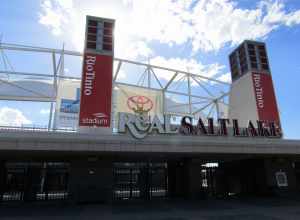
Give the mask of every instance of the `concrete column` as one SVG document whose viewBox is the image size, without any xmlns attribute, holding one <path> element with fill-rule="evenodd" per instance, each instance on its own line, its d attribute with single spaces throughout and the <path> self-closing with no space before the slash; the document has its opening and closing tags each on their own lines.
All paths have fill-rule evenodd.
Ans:
<svg viewBox="0 0 300 220">
<path fill-rule="evenodd" d="M 183 197 L 185 196 L 186 186 L 185 188 L 186 182 L 187 180 L 185 176 L 186 174 L 185 169 L 185 165 L 184 161 L 176 160 L 172 161 L 168 161 L 168 195 L 170 198 L 179 197 Z"/>
<path fill-rule="evenodd" d="M 187 176 L 186 181 L 187 197 L 191 199 L 198 199 L 202 197 L 201 182 L 201 162 L 197 161 L 195 161 L 191 159 L 191 160 L 186 161 L 185 165 L 186 167 L 186 172 Z"/>
<path fill-rule="evenodd" d="M 5 193 L 5 184 L 6 180 L 5 169 L 5 162 L 0 160 L 0 201 L 1 203 L 3 196 L 4 191 Z"/>
<path fill-rule="evenodd" d="M 226 197 L 228 196 L 229 188 L 228 179 L 226 171 L 226 168 L 224 167 L 224 163 L 219 163 L 219 166 L 217 170 L 216 177 L 216 190 L 217 195 L 224 197 Z"/>
<path fill-rule="evenodd" d="M 111 202 L 112 198 L 112 188 L 113 178 L 112 161 L 108 159 L 102 159 L 95 157 L 90 158 L 86 157 L 85 158 L 75 159 L 71 161 L 70 182 L 70 187 L 71 199 L 76 202 L 81 202 L 85 203 L 94 202 Z"/>
<path fill-rule="evenodd" d="M 175 194 L 176 190 L 176 163 L 173 161 L 169 161 L 168 164 L 168 175 L 167 173 L 168 177 L 168 197 L 172 198 L 175 197 L 176 193 Z"/>
</svg>

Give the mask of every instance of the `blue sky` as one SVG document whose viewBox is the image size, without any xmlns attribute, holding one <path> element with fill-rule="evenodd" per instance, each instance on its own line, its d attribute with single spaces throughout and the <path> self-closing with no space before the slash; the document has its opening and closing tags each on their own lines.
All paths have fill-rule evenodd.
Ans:
<svg viewBox="0 0 300 220">
<path fill-rule="evenodd" d="M 116 36 L 115 57 L 144 61 L 149 61 L 153 64 L 175 68 L 188 68 L 193 72 L 228 81 L 230 81 L 227 55 L 241 42 L 246 39 L 262 40 L 266 42 L 274 84 L 284 132 L 286 138 L 300 138 L 299 126 L 300 122 L 300 117 L 298 113 L 300 106 L 299 98 L 300 66 L 299 58 L 300 44 L 300 0 L 242 0 L 238 1 L 224 0 L 190 0 L 182 1 L 160 0 L 88 0 L 84 1 L 76 0 L 4 0 L 0 6 L 0 33 L 2 37 L 2 42 L 22 44 L 53 48 L 61 48 L 64 42 L 66 49 L 81 51 L 83 47 L 85 15 L 88 14 L 103 17 L 108 17 L 116 19 Z M 4 119 L 16 117 L 18 121 L 34 124 L 42 124 L 47 121 L 48 113 L 44 110 L 50 107 L 48 103 L 25 103 L 0 101 L 0 122 L 7 123 Z M 29 56 L 24 59 L 8 54 L 17 70 L 37 72 L 43 71 L 48 73 L 52 70 L 50 64 L 42 57 L 38 58 Z M 28 64 L 33 58 L 36 62 L 34 66 Z M 39 109 L 39 113 L 34 113 L 33 109 Z M 17 110 L 12 113 L 11 109 Z M 11 114 L 8 118 L 6 114 Z"/>
</svg>

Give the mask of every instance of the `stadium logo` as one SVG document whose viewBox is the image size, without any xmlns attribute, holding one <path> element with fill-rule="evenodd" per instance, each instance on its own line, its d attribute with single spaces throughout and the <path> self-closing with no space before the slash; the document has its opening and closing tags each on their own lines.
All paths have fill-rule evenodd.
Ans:
<svg viewBox="0 0 300 220">
<path fill-rule="evenodd" d="M 98 112 L 100 113 L 94 113 L 93 115 L 97 118 L 104 118 L 109 117 L 105 114 L 103 113 Z"/>
<path fill-rule="evenodd" d="M 132 110 L 135 113 L 140 115 L 144 115 L 151 111 L 153 107 L 153 103 L 151 99 L 145 96 L 132 96 L 127 99 L 127 104 L 128 108 Z"/>
<path fill-rule="evenodd" d="M 91 125 L 100 125 L 98 126 L 108 125 L 109 121 L 109 119 L 108 115 L 98 112 L 100 113 L 95 113 L 93 114 L 94 118 L 83 118 L 82 121 L 84 124 Z"/>
</svg>

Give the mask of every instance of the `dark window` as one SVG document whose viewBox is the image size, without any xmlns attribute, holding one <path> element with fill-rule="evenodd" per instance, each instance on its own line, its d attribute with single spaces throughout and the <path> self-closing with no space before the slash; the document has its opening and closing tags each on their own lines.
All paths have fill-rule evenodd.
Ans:
<svg viewBox="0 0 300 220">
<path fill-rule="evenodd" d="M 104 22 L 104 26 L 105 28 L 109 28 L 112 29 L 113 27 L 113 23 L 108 22 Z"/>
<path fill-rule="evenodd" d="M 232 78 L 233 80 L 237 78 L 239 74 L 238 75 L 238 71 L 239 70 L 235 69 L 233 70 L 232 71 Z"/>
<path fill-rule="evenodd" d="M 87 37 L 87 40 L 90 41 L 96 41 L 96 35 L 90 35 L 90 33 Z"/>
<path fill-rule="evenodd" d="M 95 27 L 88 27 L 88 33 L 92 33 L 96 34 L 97 32 L 97 28 Z"/>
<path fill-rule="evenodd" d="M 248 49 L 250 50 L 254 50 L 254 45 L 253 44 L 249 44 L 248 42 Z"/>
<path fill-rule="evenodd" d="M 267 70 L 269 70 L 269 66 L 266 64 L 262 64 L 262 69 Z"/>
<path fill-rule="evenodd" d="M 266 58 L 266 52 L 264 51 L 260 51 L 259 53 L 260 57 L 262 57 Z"/>
<path fill-rule="evenodd" d="M 112 43 L 112 37 L 104 37 L 103 40 L 103 42 L 108 43 Z"/>
<path fill-rule="evenodd" d="M 261 63 L 267 64 L 267 59 L 265 58 L 261 58 Z"/>
<path fill-rule="evenodd" d="M 97 26 L 97 24 L 98 22 L 94 20 L 89 20 L 88 22 L 88 26 Z"/>
<path fill-rule="evenodd" d="M 252 62 L 256 62 L 256 57 L 254 56 L 250 56 L 250 61 Z"/>
<path fill-rule="evenodd" d="M 254 50 L 248 50 L 249 54 L 250 55 L 255 56 L 256 55 Z"/>
<path fill-rule="evenodd" d="M 96 49 L 96 43 L 94 42 L 87 42 L 87 48 L 90 49 Z"/>
<path fill-rule="evenodd" d="M 257 69 L 258 68 L 257 63 L 251 63 L 251 68 Z"/>
<path fill-rule="evenodd" d="M 263 45 L 259 45 L 258 48 L 260 51 L 265 51 L 265 46 Z"/>
<path fill-rule="evenodd" d="M 111 37 L 112 33 L 112 29 L 105 28 L 104 31 L 104 35 L 110 35 Z"/>
<path fill-rule="evenodd" d="M 110 44 L 103 44 L 103 50 L 113 51 L 112 50 L 112 45 Z"/>
<path fill-rule="evenodd" d="M 236 59 L 236 54 L 234 53 L 230 55 L 230 63 L 232 64 L 237 62 Z"/>
</svg>

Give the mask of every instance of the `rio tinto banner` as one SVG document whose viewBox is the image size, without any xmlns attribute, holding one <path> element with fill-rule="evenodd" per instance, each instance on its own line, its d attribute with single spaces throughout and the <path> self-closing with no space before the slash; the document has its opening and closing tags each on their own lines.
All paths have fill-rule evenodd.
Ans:
<svg viewBox="0 0 300 220">
<path fill-rule="evenodd" d="M 111 108 L 112 86 L 113 62 L 113 38 L 114 20 L 88 16 L 87 19 L 86 33 L 85 48 L 83 62 L 80 107 L 79 122 L 79 126 L 94 127 L 110 127 L 111 123 Z"/>
<path fill-rule="evenodd" d="M 252 77 L 255 96 L 257 108 L 257 112 L 259 120 L 268 121 L 274 121 L 279 127 L 280 125 L 279 113 L 278 111 L 275 94 L 273 86 L 272 79 L 270 74 L 262 73 L 252 73 Z"/>
</svg>

